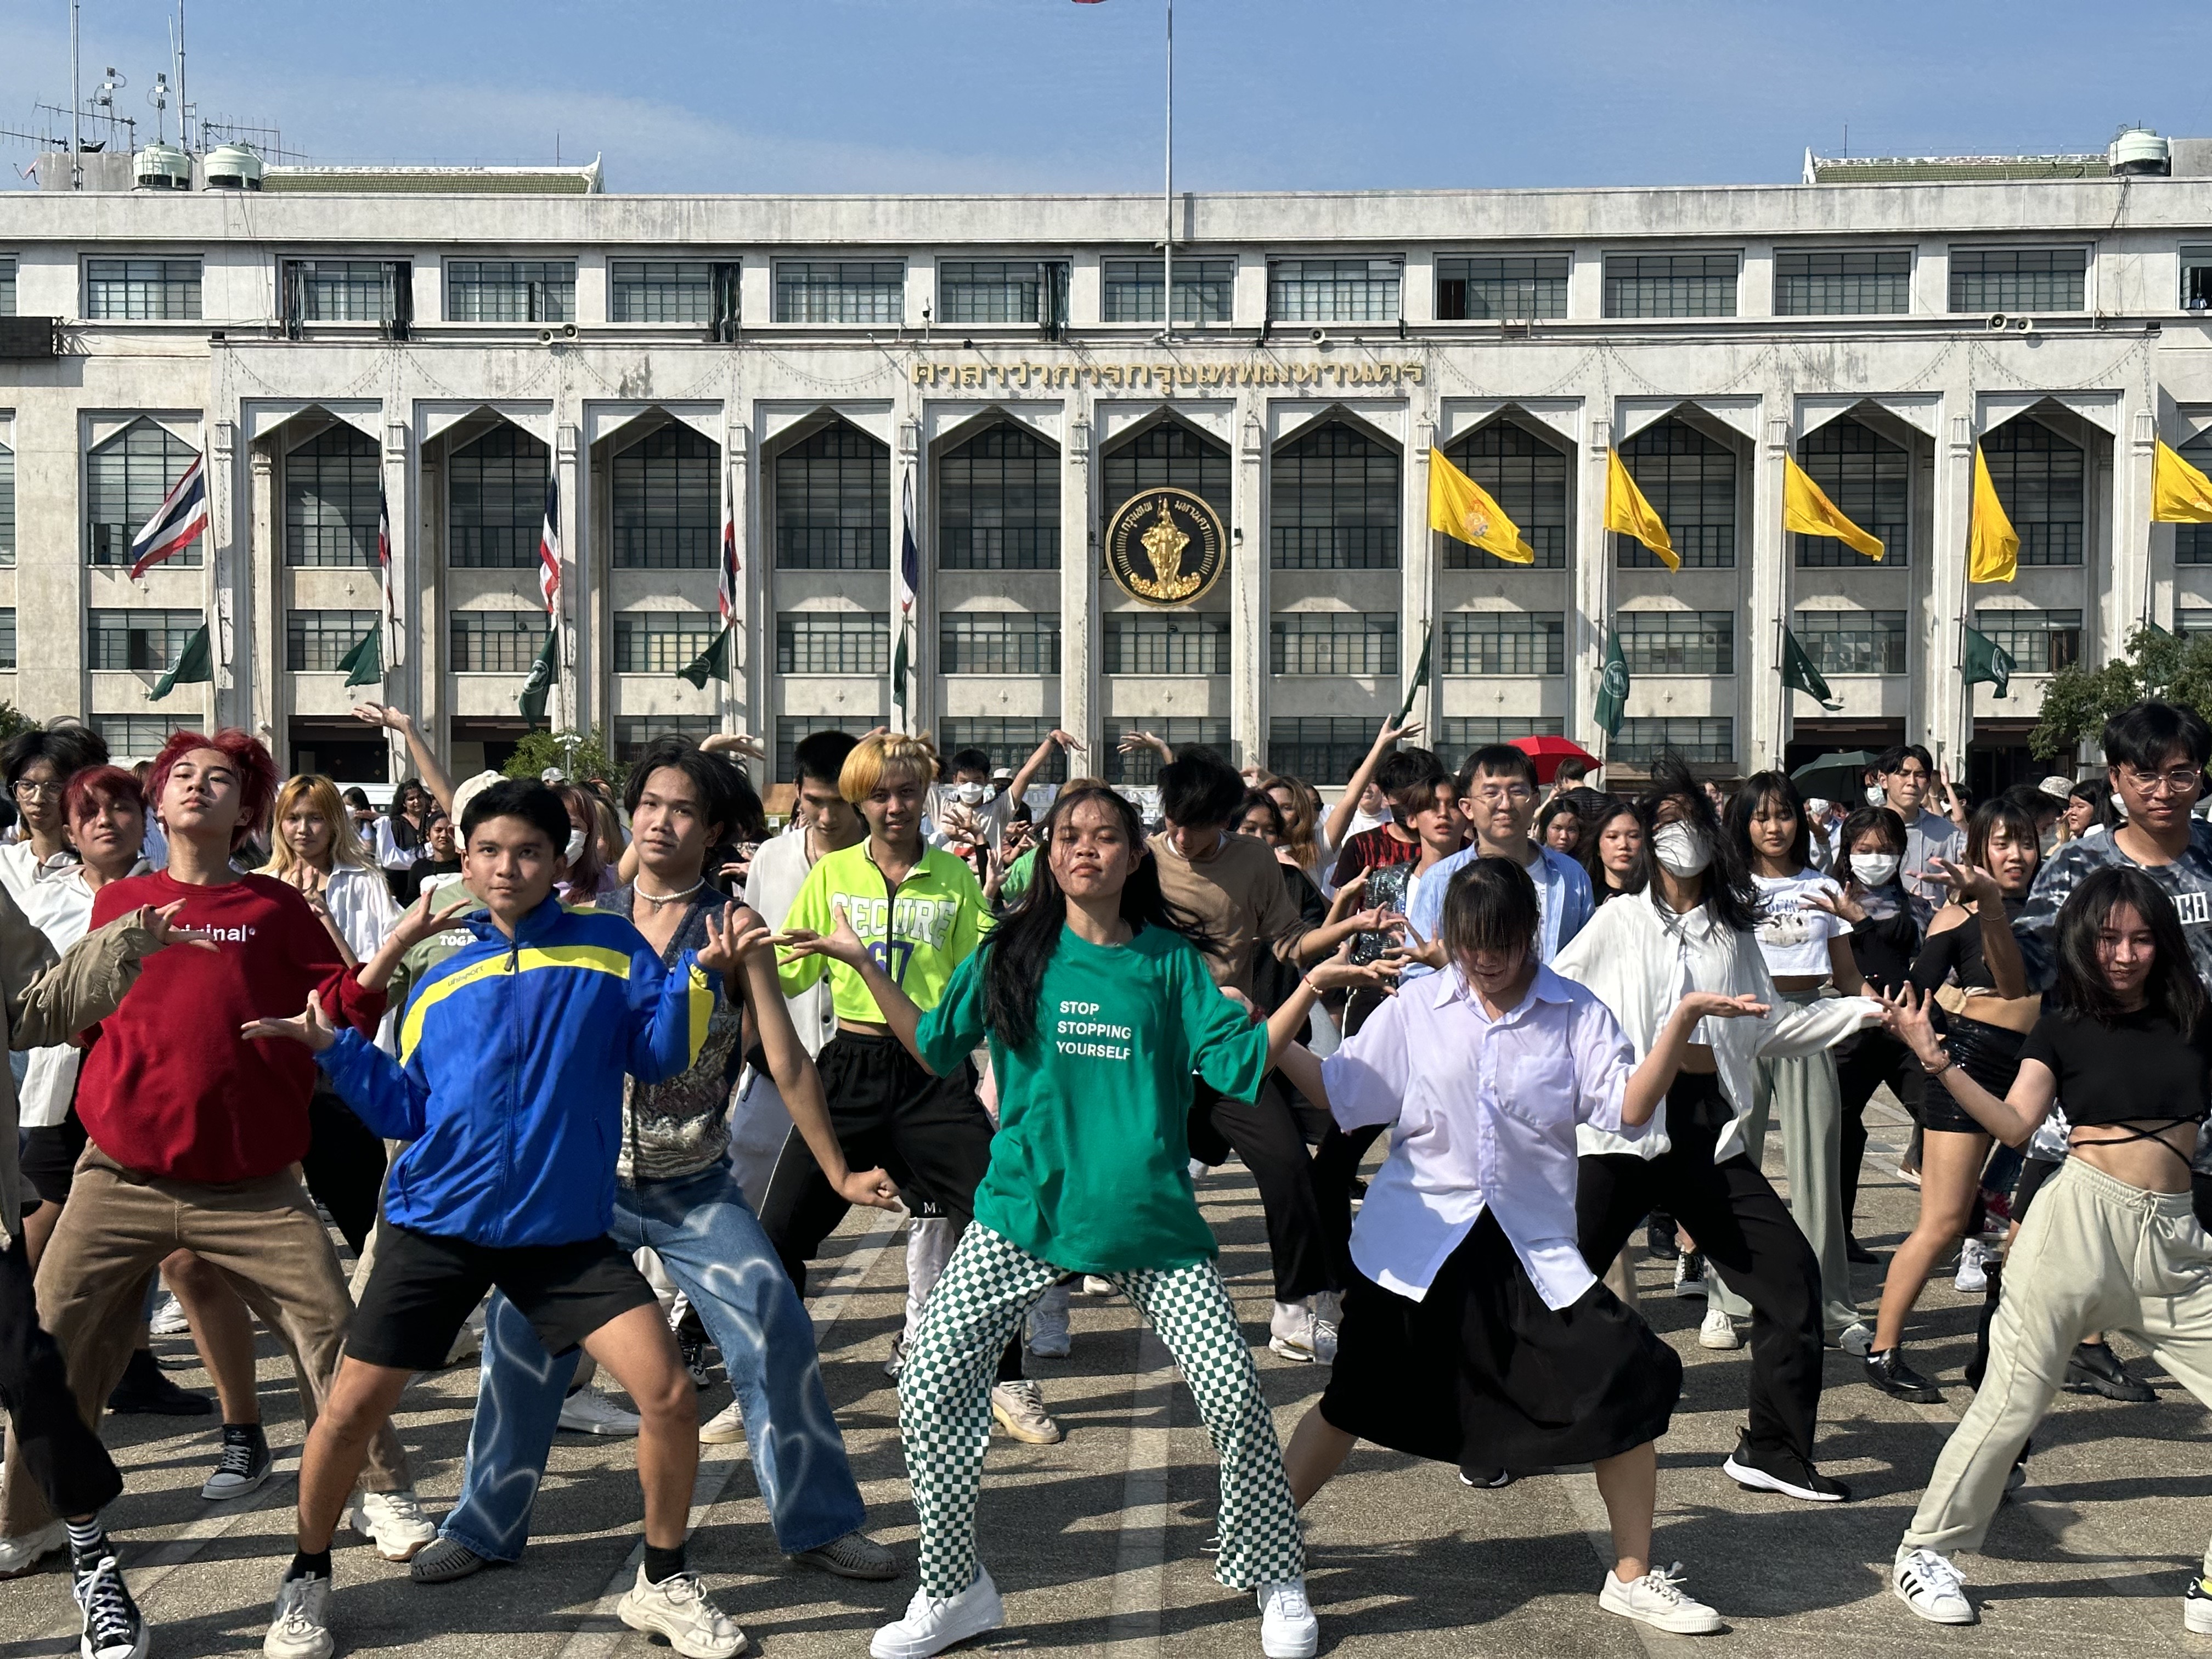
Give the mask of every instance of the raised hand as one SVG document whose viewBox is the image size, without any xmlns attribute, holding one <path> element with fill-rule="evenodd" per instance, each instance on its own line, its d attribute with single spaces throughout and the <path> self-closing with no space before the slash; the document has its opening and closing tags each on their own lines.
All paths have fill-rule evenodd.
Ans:
<svg viewBox="0 0 2212 1659">
<path fill-rule="evenodd" d="M 702 750 L 713 751 L 726 750 L 740 754 L 764 763 L 770 757 L 758 740 L 744 733 L 718 733 L 705 738 L 700 744 Z"/>
<path fill-rule="evenodd" d="M 355 717 L 368 724 L 396 731 L 404 735 L 414 731 L 414 723 L 410 716 L 397 706 L 370 702 L 356 704 L 353 711 Z"/>
<path fill-rule="evenodd" d="M 306 1008 L 301 1015 L 289 1019 L 261 1018 L 241 1025 L 240 1036 L 247 1040 L 289 1039 L 301 1043 L 318 1054 L 330 1048 L 336 1039 L 336 1029 L 325 1015 L 320 1003 L 319 993 L 310 993 Z"/>
<path fill-rule="evenodd" d="M 1405 742 L 1419 735 L 1424 730 L 1424 723 L 1417 720 L 1401 721 L 1397 715 L 1385 717 L 1378 736 L 1378 742 L 1390 741 Z"/>
<path fill-rule="evenodd" d="M 1705 1018 L 1764 1018 L 1770 1011 L 1770 1006 L 1749 994 L 1730 996 L 1717 993 L 1693 991 L 1682 998 L 1677 1006 L 1686 1018 L 1694 1021 Z"/>
<path fill-rule="evenodd" d="M 1803 894 L 1802 902 L 1808 907 L 1833 915 L 1855 925 L 1867 921 L 1868 914 L 1863 906 L 1850 897 L 1846 889 L 1814 888 Z"/>
<path fill-rule="evenodd" d="M 426 889 L 401 916 L 386 939 L 398 939 L 402 950 L 409 949 L 443 930 L 452 918 L 434 912 L 434 900 L 439 890 Z"/>
<path fill-rule="evenodd" d="M 220 946 L 202 931 L 177 925 L 175 919 L 187 901 L 180 899 L 158 908 L 145 907 L 139 913 L 135 924 L 155 939 L 157 949 L 173 945 L 186 945 L 213 951 L 219 951 Z"/>
<path fill-rule="evenodd" d="M 1887 1030 L 1911 1048 L 1923 1068 L 1942 1063 L 1947 1054 L 1935 1032 L 1930 1016 L 1933 996 L 1923 996 L 1908 982 L 1893 993 L 1884 993 L 1878 1000 L 1884 1007 L 1883 1024 Z"/>
<path fill-rule="evenodd" d="M 837 927 L 828 936 L 808 929 L 793 929 L 772 936 L 769 943 L 787 953 L 781 960 L 787 966 L 810 956 L 821 955 L 856 969 L 870 957 L 868 950 L 854 929 L 847 914 L 837 911 Z"/>
<path fill-rule="evenodd" d="M 1054 728 L 1048 734 L 1050 738 L 1060 744 L 1066 750 L 1078 752 L 1085 751 L 1086 746 L 1081 740 L 1064 730 Z"/>
<path fill-rule="evenodd" d="M 1931 859 L 1928 868 L 1919 873 L 1942 881 L 1950 890 L 1953 901 L 1964 905 L 1968 902 L 2002 905 L 2002 893 L 1992 872 L 1984 868 L 1937 857 Z"/>
<path fill-rule="evenodd" d="M 734 920 L 726 924 L 721 916 L 710 910 L 702 917 L 708 939 L 696 953 L 696 959 L 702 967 L 726 977 L 735 975 L 745 957 L 769 946 L 773 934 L 765 923 L 741 927 Z"/>
</svg>

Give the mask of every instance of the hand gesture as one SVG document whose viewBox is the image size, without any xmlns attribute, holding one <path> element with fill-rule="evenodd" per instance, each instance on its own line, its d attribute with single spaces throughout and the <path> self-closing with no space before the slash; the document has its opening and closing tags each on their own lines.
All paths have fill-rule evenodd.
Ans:
<svg viewBox="0 0 2212 1659">
<path fill-rule="evenodd" d="M 1358 964 L 1350 960 L 1353 943 L 1347 939 L 1334 954 L 1307 970 L 1304 978 L 1316 991 L 1324 993 L 1356 988 L 1388 988 L 1389 982 L 1395 980 L 1401 964 L 1391 961 L 1386 971 L 1381 963 Z"/>
<path fill-rule="evenodd" d="M 1953 901 L 1963 906 L 1968 903 L 2002 906 L 2002 893 L 1991 872 L 1984 868 L 1937 857 L 1930 860 L 1928 868 L 1919 873 L 1941 881 L 1950 890 Z"/>
<path fill-rule="evenodd" d="M 1753 994 L 1730 996 L 1717 993 L 1693 991 L 1682 998 L 1677 1007 L 1682 1017 L 1692 1023 L 1705 1018 L 1763 1018 L 1770 1012 L 1770 1005 L 1761 1002 Z"/>
<path fill-rule="evenodd" d="M 1850 896 L 1847 889 L 1822 887 L 1810 890 L 1803 896 L 1802 902 L 1807 906 L 1837 916 L 1856 926 L 1868 920 L 1868 914 L 1863 906 Z"/>
<path fill-rule="evenodd" d="M 326 888 L 329 878 L 328 873 L 320 870 L 302 858 L 294 860 L 283 873 L 281 878 L 307 896 L 312 906 L 315 905 Z"/>
<path fill-rule="evenodd" d="M 861 1171 L 849 1171 L 837 1185 L 840 1194 L 848 1203 L 888 1210 L 899 1209 L 902 1201 L 898 1187 L 880 1167 Z"/>
<path fill-rule="evenodd" d="M 1064 750 L 1073 752 L 1085 751 L 1086 745 L 1079 739 L 1067 732 L 1055 727 L 1049 732 L 1048 736 L 1051 740 L 1059 744 Z"/>
<path fill-rule="evenodd" d="M 154 938 L 158 950 L 174 945 L 188 945 L 212 951 L 219 951 L 219 945 L 202 931 L 177 925 L 175 919 L 187 901 L 180 899 L 161 908 L 143 907 L 138 913 L 134 924 Z"/>
<path fill-rule="evenodd" d="M 843 911 L 839 910 L 836 930 L 827 936 L 808 929 L 793 929 L 772 936 L 769 943 L 787 953 L 780 959 L 786 966 L 811 956 L 822 955 L 857 969 L 862 963 L 870 959 L 870 953 Z"/>
<path fill-rule="evenodd" d="M 289 1019 L 261 1018 L 241 1025 L 240 1036 L 252 1041 L 285 1037 L 301 1043 L 318 1054 L 330 1048 L 336 1039 L 336 1030 L 321 1007 L 319 993 L 310 993 L 306 1008 L 301 1015 Z"/>
<path fill-rule="evenodd" d="M 1910 1048 L 1924 1068 L 1942 1064 L 1947 1054 L 1934 1030 L 1931 1018 L 1932 996 L 1923 996 L 1907 982 L 1893 993 L 1884 993 L 1879 999 L 1884 1007 L 1883 1024 L 1886 1029 Z"/>
<path fill-rule="evenodd" d="M 1247 994 L 1235 988 L 1223 987 L 1220 993 L 1245 1011 L 1250 1023 L 1256 1024 L 1263 1022 L 1265 1016 Z"/>
<path fill-rule="evenodd" d="M 412 719 L 406 712 L 396 706 L 372 702 L 364 702 L 356 705 L 353 711 L 356 717 L 366 723 L 400 732 L 403 736 L 412 732 L 415 729 Z"/>
<path fill-rule="evenodd" d="M 723 916 L 709 910 L 702 917 L 708 940 L 696 953 L 696 959 L 702 967 L 728 978 L 737 974 L 745 957 L 769 946 L 772 931 L 756 917 L 748 924 L 732 916 L 726 922 Z"/>
<path fill-rule="evenodd" d="M 765 763 L 770 758 L 759 741 L 744 733 L 719 733 L 708 737 L 700 744 L 701 750 L 707 751 L 731 751 Z"/>
<path fill-rule="evenodd" d="M 398 939 L 403 951 L 411 948 L 443 930 L 452 918 L 434 912 L 434 900 L 440 890 L 426 889 L 400 917 L 386 940 Z"/>
<path fill-rule="evenodd" d="M 1409 925 L 1407 918 L 1386 904 L 1356 912 L 1346 917 L 1356 931 L 1365 933 L 1379 932 L 1391 933 L 1403 933 Z"/>
<path fill-rule="evenodd" d="M 1400 716 L 1393 714 L 1385 718 L 1382 724 L 1377 740 L 1378 745 L 1395 742 L 1406 742 L 1419 735 L 1424 728 L 1423 722 L 1410 720 L 1401 721 Z"/>
</svg>

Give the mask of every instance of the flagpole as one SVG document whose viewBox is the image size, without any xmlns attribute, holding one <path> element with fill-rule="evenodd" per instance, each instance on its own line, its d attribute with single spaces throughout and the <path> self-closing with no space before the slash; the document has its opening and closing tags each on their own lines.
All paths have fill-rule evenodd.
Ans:
<svg viewBox="0 0 2212 1659">
<path fill-rule="evenodd" d="M 1174 0 L 1164 0 L 1165 112 L 1164 151 L 1164 314 L 1163 341 L 1173 339 L 1172 246 L 1175 237 L 1175 222 L 1172 166 L 1173 123 L 1172 19 Z"/>
</svg>

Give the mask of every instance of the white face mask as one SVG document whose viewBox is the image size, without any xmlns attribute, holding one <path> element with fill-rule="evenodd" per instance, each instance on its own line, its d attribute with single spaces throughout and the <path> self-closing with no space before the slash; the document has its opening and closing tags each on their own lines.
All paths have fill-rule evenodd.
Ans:
<svg viewBox="0 0 2212 1659">
<path fill-rule="evenodd" d="M 586 832 L 580 829 L 573 829 L 566 846 L 563 856 L 568 865 L 573 869 L 583 854 L 586 843 Z"/>
<path fill-rule="evenodd" d="M 981 783 L 967 782 L 956 785 L 953 792 L 957 799 L 969 805 L 981 803 L 988 793 L 986 786 Z"/>
<path fill-rule="evenodd" d="M 1686 878 L 1702 873 L 1711 863 L 1711 852 L 1704 836 L 1689 825 L 1678 823 L 1663 826 L 1656 832 L 1652 843 L 1655 856 L 1662 867 L 1675 877 Z"/>
<path fill-rule="evenodd" d="M 1878 806 L 1885 804 L 1887 798 L 1884 791 L 1879 786 L 1868 786 L 1863 792 L 1866 804 L 1871 806 Z"/>
<path fill-rule="evenodd" d="M 1891 853 L 1855 853 L 1850 855 L 1850 863 L 1854 878 L 1863 884 L 1870 887 L 1887 884 L 1896 873 L 1901 862 L 1899 855 Z"/>
</svg>

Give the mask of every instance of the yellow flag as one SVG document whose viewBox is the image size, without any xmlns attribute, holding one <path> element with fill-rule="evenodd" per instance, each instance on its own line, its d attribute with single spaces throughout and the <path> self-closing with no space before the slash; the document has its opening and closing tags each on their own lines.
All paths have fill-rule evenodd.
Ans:
<svg viewBox="0 0 2212 1659">
<path fill-rule="evenodd" d="M 1644 544 L 1672 570 L 1680 570 L 1680 558 L 1672 547 L 1671 538 L 1662 520 L 1642 493 L 1616 451 L 1610 451 L 1604 524 L 1606 529 L 1630 536 Z"/>
<path fill-rule="evenodd" d="M 2212 523 L 2212 479 L 2161 440 L 2157 442 L 2154 465 L 2152 521 L 2159 522 Z"/>
<path fill-rule="evenodd" d="M 1430 451 L 1429 520 L 1431 529 L 1520 565 L 1534 563 L 1534 550 L 1488 492 L 1454 465 L 1437 448 Z"/>
<path fill-rule="evenodd" d="M 1871 560 L 1881 561 L 1884 555 L 1884 543 L 1854 523 L 1837 507 L 1794 458 L 1784 454 L 1784 527 L 1788 532 L 1838 539 Z"/>
<path fill-rule="evenodd" d="M 1968 551 L 1970 583 L 2011 582 L 2016 575 L 2019 538 L 2001 502 L 1978 443 L 1975 450 L 1974 477 Z"/>
</svg>

